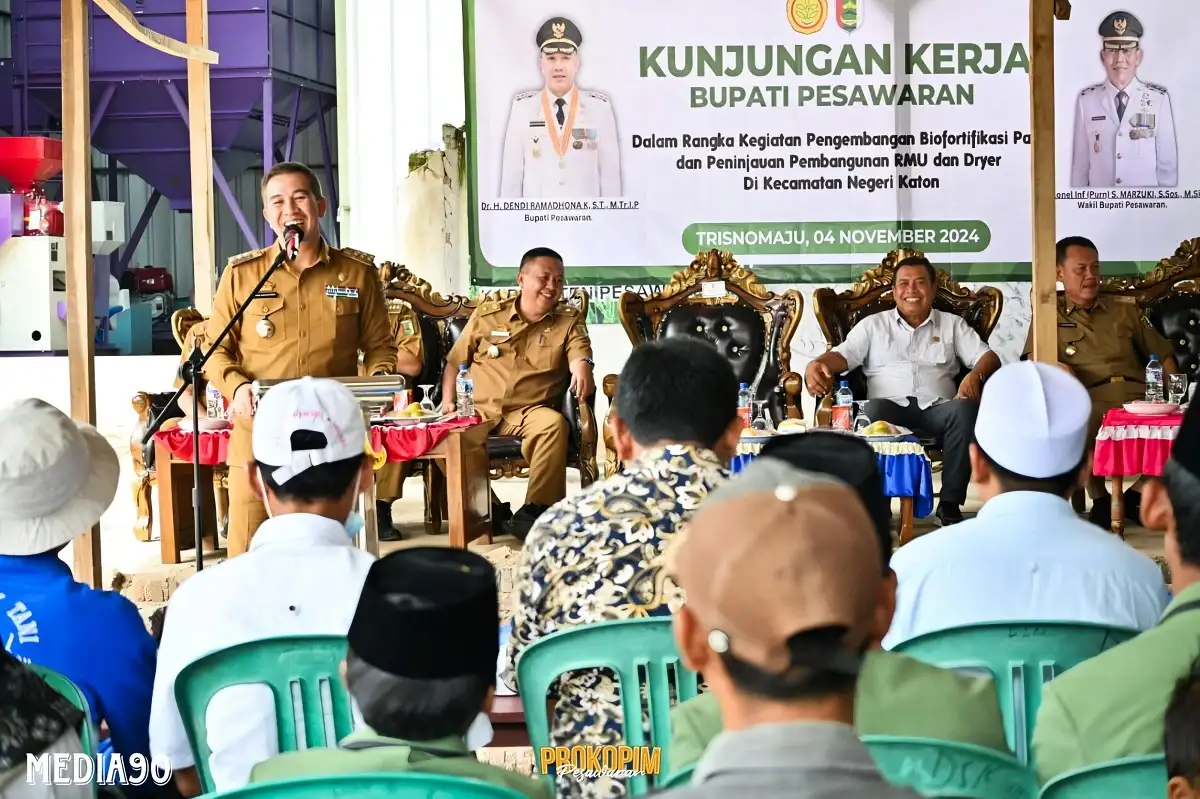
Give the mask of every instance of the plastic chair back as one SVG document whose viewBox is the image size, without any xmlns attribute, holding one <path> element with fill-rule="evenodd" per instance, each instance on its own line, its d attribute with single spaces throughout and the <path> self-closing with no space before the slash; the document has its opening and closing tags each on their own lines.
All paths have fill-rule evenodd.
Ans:
<svg viewBox="0 0 1200 799">
<path fill-rule="evenodd" d="M 606 667 L 617 675 L 621 700 L 623 743 L 633 747 L 655 746 L 660 748 L 659 774 L 670 775 L 669 754 L 671 698 L 669 688 L 669 675 L 674 674 L 678 702 L 697 696 L 698 676 L 683 666 L 673 638 L 671 620 L 668 616 L 592 623 L 557 632 L 535 641 L 520 654 L 516 666 L 517 680 L 536 761 L 542 768 L 540 748 L 550 746 L 549 721 L 545 699 L 550 688 L 565 673 Z M 626 784 L 630 796 L 645 794 L 649 788 L 646 774 L 628 778 Z M 647 742 L 644 728 L 641 698 L 644 694 L 648 698 L 651 742 Z"/>
<path fill-rule="evenodd" d="M 97 754 L 98 746 L 98 734 L 94 725 L 89 703 L 86 696 L 77 684 L 61 673 L 37 664 L 26 664 L 28 668 L 39 676 L 53 689 L 69 701 L 78 710 L 84 715 L 79 733 L 82 751 L 95 759 L 97 769 L 101 768 L 101 762 Z M 92 785 L 93 795 L 99 790 L 94 776 Z"/>
<path fill-rule="evenodd" d="M 1022 763 L 1029 763 L 1034 722 L 1040 705 L 1042 685 L 1068 669 L 1104 651 L 1137 635 L 1137 631 L 1084 623 L 1046 621 L 1042 622 L 993 622 L 947 629 L 922 635 L 897 645 L 895 651 L 944 668 L 955 669 L 985 670 L 991 674 L 997 687 L 1009 745 Z"/>
<path fill-rule="evenodd" d="M 1167 773 L 1164 755 L 1152 755 L 1121 759 L 1065 773 L 1048 782 L 1042 789 L 1041 799 L 1162 799 L 1167 796 Z"/>
<path fill-rule="evenodd" d="M 696 766 L 692 765 L 680 771 L 670 775 L 656 785 L 656 790 L 662 790 L 686 786 L 690 783 L 695 767 Z"/>
<path fill-rule="evenodd" d="M 947 741 L 889 736 L 864 736 L 862 739 L 885 778 L 894 784 L 911 788 L 926 797 L 954 797 L 958 799 L 1036 799 L 1038 792 L 1036 777 L 1032 770 L 1011 756 L 984 747 Z"/>
<path fill-rule="evenodd" d="M 231 686 L 261 684 L 267 685 L 273 695 L 280 752 L 332 746 L 354 729 L 349 693 L 339 675 L 339 665 L 345 657 L 347 646 L 345 636 L 295 636 L 268 639 L 241 644 L 205 655 L 182 669 L 176 679 L 174 690 L 180 714 L 204 793 L 214 789 L 209 761 L 212 751 L 208 744 L 206 714 L 209 703 L 218 692 Z M 333 735 L 326 734 L 325 715 L 327 708 L 333 719 Z M 327 686 L 328 704 L 322 702 L 323 686 Z"/>
<path fill-rule="evenodd" d="M 334 797 L 352 797 L 356 799 L 524 799 L 523 795 L 511 789 L 468 778 L 404 772 L 317 776 L 258 783 L 214 795 L 211 799 L 330 799 Z"/>
</svg>

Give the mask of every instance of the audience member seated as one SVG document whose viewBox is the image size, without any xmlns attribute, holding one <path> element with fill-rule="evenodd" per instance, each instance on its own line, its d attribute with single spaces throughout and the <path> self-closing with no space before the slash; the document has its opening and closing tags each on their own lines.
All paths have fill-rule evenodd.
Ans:
<svg viewBox="0 0 1200 799">
<path fill-rule="evenodd" d="M 181 584 L 170 601 L 162 635 L 150 725 L 151 754 L 170 758 L 181 794 L 197 796 L 200 786 L 174 693 L 175 678 L 184 667 L 206 654 L 250 641 L 292 635 L 344 635 L 349 628 L 363 583 L 374 558 L 352 544 L 364 521 L 355 508 L 360 485 L 372 479 L 372 463 L 365 455 L 367 433 L 360 407 L 349 389 L 337 381 L 307 377 L 278 385 L 266 393 L 258 407 L 252 437 L 253 461 L 247 470 L 253 489 L 263 496 L 268 517 L 253 538 L 248 553 L 198 573 Z M 218 792 L 245 786 L 253 766 L 278 752 L 275 711 L 269 690 L 265 685 L 234 686 L 217 694 L 208 708 L 212 772 Z"/>
<path fill-rule="evenodd" d="M 393 338 L 397 347 L 397 360 L 396 373 L 405 377 L 410 388 L 423 370 L 423 355 L 422 338 L 419 319 L 412 307 L 405 303 L 397 310 L 389 311 Z M 401 497 L 405 473 L 403 463 L 393 462 L 386 464 L 375 473 L 377 524 L 379 541 L 397 541 L 401 539 L 400 532 L 394 528 L 391 514 L 393 503 Z"/>
<path fill-rule="evenodd" d="M 624 470 L 555 505 L 536 522 L 523 548 L 517 578 L 515 614 L 503 681 L 515 689 L 515 660 L 530 643 L 554 632 L 590 622 L 669 614 L 660 555 L 711 490 L 727 478 L 726 466 L 735 453 L 742 424 L 737 415 L 737 382 L 730 362 L 708 343 L 690 338 L 669 338 L 637 346 L 631 353 L 620 375 L 612 423 L 615 442 Z M 615 675 L 593 669 L 560 680 L 550 736 L 555 746 L 624 744 Z M 564 775 L 559 781 L 561 795 L 623 796 L 624 783 L 607 776 L 585 783 Z"/>
<path fill-rule="evenodd" d="M 1155 625 L 1169 598 L 1159 566 L 1114 535 L 1076 517 L 1069 498 L 1086 480 L 1091 466 L 1087 436 L 1090 405 L 1087 392 L 1078 380 L 1055 366 L 1027 361 L 1008 365 L 994 375 L 984 390 L 971 447 L 972 475 L 984 504 L 976 518 L 963 523 L 961 529 L 930 532 L 898 550 L 892 561 L 899 582 L 897 614 L 884 644 L 888 649 L 908 639 L 940 629 L 990 621 L 1080 621 L 1138 630 Z"/>
<path fill-rule="evenodd" d="M 1200 799 L 1200 659 L 1193 662 L 1190 672 L 1177 682 L 1165 712 L 1163 741 L 1168 777 L 1168 790 L 1167 799 Z"/>
<path fill-rule="evenodd" d="M 0 648 L 0 799 L 92 799 L 92 788 L 86 785 L 65 785 L 53 780 L 54 765 L 47 762 L 46 769 L 30 783 L 27 770 L 28 756 L 39 757 L 46 754 L 96 754 L 83 752 L 78 732 L 84 716 L 37 675 L 4 650 Z"/>
<path fill-rule="evenodd" d="M 400 550 L 376 562 L 370 570 L 349 631 L 343 677 L 366 725 L 339 742 L 336 748 L 311 749 L 279 755 L 253 767 L 251 782 L 335 774 L 407 771 L 469 778 L 512 789 L 535 799 L 550 799 L 550 784 L 478 761 L 472 751 L 490 742 L 491 729 L 487 714 L 493 701 L 496 664 L 499 651 L 499 609 L 495 568 L 482 556 L 465 550 L 432 547 Z"/>
<path fill-rule="evenodd" d="M 1067 671 L 1045 685 L 1032 742 L 1039 779 L 1043 782 L 1068 771 L 1126 757 L 1155 754 L 1162 751 L 1164 711 L 1174 685 L 1189 672 L 1200 651 L 1200 408 L 1193 404 L 1186 414 L 1161 478 L 1147 482 L 1142 520 L 1152 529 L 1165 530 L 1164 555 L 1172 575 L 1175 595 L 1156 627 Z"/>
<path fill-rule="evenodd" d="M 895 309 L 870 315 L 852 327 L 842 344 L 816 358 L 806 368 L 806 382 L 813 395 L 825 395 L 837 388 L 835 376 L 863 366 L 868 388 L 867 416 L 873 421 L 883 421 L 930 433 L 941 442 L 943 457 L 942 488 L 935 516 L 940 525 L 962 522 L 961 505 L 965 502 L 970 473 L 968 446 L 983 382 L 1000 367 L 1000 361 L 963 318 L 932 308 L 938 279 L 936 270 L 924 256 L 913 256 L 899 261 L 894 274 Z M 972 371 L 956 385 L 963 364 Z"/>
<path fill-rule="evenodd" d="M 1059 363 L 1078 378 L 1088 391 L 1091 399 L 1091 414 L 1088 432 L 1089 445 L 1094 443 L 1105 413 L 1128 402 L 1144 398 L 1145 369 L 1151 354 L 1158 356 L 1167 374 L 1177 371 L 1170 344 L 1143 318 L 1143 313 L 1132 298 L 1100 295 L 1101 267 L 1097 246 L 1088 239 L 1073 235 L 1059 241 L 1056 248 L 1057 278 L 1063 287 L 1063 295 L 1058 300 L 1057 334 Z M 1089 515 L 1091 521 L 1107 530 L 1111 524 L 1111 499 L 1103 478 L 1089 476 L 1087 490 L 1093 502 Z M 1141 480 L 1125 494 L 1125 519 L 1136 523 L 1139 519 Z M 1024 349 L 1023 358 L 1032 355 L 1033 340 L 1031 327 Z"/>
<path fill-rule="evenodd" d="M 853 724 L 860 735 L 892 735 L 957 741 L 1009 752 L 994 683 L 989 679 L 963 675 L 880 649 L 883 628 L 870 637 L 870 646 L 858 681 Z M 780 464 L 815 473 L 829 475 L 853 487 L 875 523 L 876 541 L 883 567 L 880 600 L 885 625 L 895 605 L 896 574 L 887 566 L 893 550 L 889 519 L 889 498 L 884 495 L 874 449 L 859 439 L 833 433 L 810 432 L 801 436 L 786 436 L 770 443 L 742 475 L 720 491 L 736 491 L 745 481 L 752 485 L 764 482 L 757 476 L 760 470 L 778 470 Z M 692 765 L 722 729 L 720 706 L 715 694 L 709 691 L 678 705 L 672 710 L 671 767 L 674 771 Z"/>
<path fill-rule="evenodd" d="M 721 709 L 725 730 L 712 741 L 695 767 L 690 786 L 662 793 L 672 797 L 748 797 L 765 798 L 869 797 L 883 799 L 918 796 L 886 782 L 853 727 L 856 687 L 866 652 L 887 625 L 887 592 L 880 590 L 881 563 L 875 523 L 853 489 L 834 479 L 773 463 L 729 482 L 704 503 L 669 554 L 669 572 L 685 595 L 685 603 L 674 617 L 676 640 L 685 666 L 703 674 Z"/>
<path fill-rule="evenodd" d="M 568 423 L 557 409 L 566 391 L 573 391 L 581 403 L 594 393 L 592 349 L 585 322 L 578 309 L 561 301 L 565 272 L 561 256 L 548 248 L 536 248 L 523 255 L 517 278 L 520 293 L 516 298 L 484 302 L 474 311 L 448 355 L 443 378 L 443 411 L 455 411 L 455 381 L 460 365 L 468 365 L 474 384 L 474 401 L 477 414 L 501 435 L 521 437 L 524 458 L 530 465 L 525 504 L 513 515 L 506 530 L 523 541 L 534 522 L 546 509 L 566 496 L 566 467 L 568 448 Z"/>
<path fill-rule="evenodd" d="M 114 449 L 94 427 L 77 423 L 44 401 L 27 398 L 0 412 L 0 555 L 0 608 L 12 624 L 4 635 L 2 645 L 18 659 L 57 671 L 76 683 L 87 698 L 96 727 L 108 726 L 113 751 L 125 758 L 149 752 L 148 729 L 157 656 L 155 644 L 133 603 L 115 591 L 96 590 L 75 580 L 61 554 L 71 541 L 97 524 L 115 496 L 121 467 Z M 135 793 L 135 786 L 122 786 Z"/>
</svg>

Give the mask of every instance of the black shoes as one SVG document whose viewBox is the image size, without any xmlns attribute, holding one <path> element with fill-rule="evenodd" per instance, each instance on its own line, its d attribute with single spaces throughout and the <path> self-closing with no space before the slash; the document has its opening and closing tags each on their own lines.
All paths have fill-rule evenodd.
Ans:
<svg viewBox="0 0 1200 799">
<path fill-rule="evenodd" d="M 491 507 L 491 517 L 492 531 L 493 535 L 502 535 L 506 533 L 508 523 L 513 517 L 510 504 L 494 501 Z"/>
<path fill-rule="evenodd" d="M 532 526 L 542 514 L 547 510 L 548 506 L 525 504 L 512 517 L 506 527 L 506 532 L 524 542 Z"/>
<path fill-rule="evenodd" d="M 959 505 L 941 501 L 938 506 L 935 512 L 935 521 L 939 526 L 944 527 L 956 524 L 962 522 L 964 518 L 961 512 Z"/>
<path fill-rule="evenodd" d="M 380 542 L 393 542 L 402 540 L 402 535 L 393 527 L 391 511 L 392 507 L 392 501 L 376 501 L 376 512 L 378 527 L 378 537 Z"/>
</svg>

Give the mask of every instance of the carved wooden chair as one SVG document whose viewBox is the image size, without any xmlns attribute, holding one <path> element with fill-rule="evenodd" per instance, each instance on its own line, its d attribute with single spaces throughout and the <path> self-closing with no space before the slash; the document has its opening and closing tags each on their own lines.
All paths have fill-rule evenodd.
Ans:
<svg viewBox="0 0 1200 799">
<path fill-rule="evenodd" d="M 813 295 L 814 312 L 830 350 L 843 343 L 852 327 L 866 317 L 895 308 L 892 286 L 896 263 L 906 257 L 923 255 L 917 251 L 898 250 L 890 252 L 878 266 L 868 271 L 846 291 L 839 293 L 828 287 L 817 288 Z M 973 291 L 962 287 L 945 272 L 939 269 L 934 301 L 934 309 L 960 316 L 986 341 L 990 338 L 1003 309 L 1003 296 L 999 289 L 988 286 Z M 817 397 L 817 424 L 824 427 L 830 425 L 833 396 Z M 866 399 L 866 382 L 861 368 L 851 371 L 847 377 L 856 399 Z M 929 450 L 931 460 L 940 460 L 940 455 L 934 448 L 937 441 L 919 431 L 915 431 Z M 958 380 L 966 376 L 968 370 L 964 368 Z"/>
<path fill-rule="evenodd" d="M 133 534 L 139 541 L 150 541 L 153 527 L 152 491 L 155 481 L 155 449 L 153 441 L 143 446 L 141 440 L 150 424 L 167 405 L 173 396 L 173 391 L 155 393 L 140 391 L 132 397 L 132 405 L 137 417 L 130 440 L 130 446 L 134 475 L 132 490 L 137 512 Z M 172 333 L 181 350 L 180 364 L 184 364 L 197 341 L 203 349 L 206 345 L 205 317 L 194 308 L 176 310 L 170 319 Z M 219 527 L 224 528 L 228 512 L 228 487 L 226 466 L 218 466 L 213 469 L 213 478 Z M 164 428 L 175 426 L 184 415 L 179 406 L 170 409 Z"/>
<path fill-rule="evenodd" d="M 423 371 L 417 381 L 417 385 L 433 385 L 433 402 L 440 407 L 442 377 L 447 355 L 475 309 L 481 302 L 515 296 L 516 290 L 504 290 L 482 294 L 474 300 L 458 296 L 445 297 L 435 292 L 429 283 L 414 275 L 404 266 L 386 262 L 380 266 L 387 301 L 405 301 L 419 314 L 424 356 Z M 596 447 L 598 439 L 593 396 L 580 403 L 569 390 L 562 400 L 561 409 L 569 425 L 568 466 L 579 471 L 581 484 L 586 487 L 597 480 Z M 528 465 L 521 453 L 521 438 L 493 435 L 488 440 L 491 479 L 506 477 L 528 477 Z M 440 529 L 441 520 L 445 517 L 445 491 L 441 471 L 434 468 L 426 471 L 426 524 L 435 530 Z M 584 289 L 577 289 L 565 299 L 586 315 L 590 298 Z"/>
<path fill-rule="evenodd" d="M 791 341 L 803 312 L 803 297 L 794 289 L 777 296 L 760 283 L 751 270 L 739 265 L 730 254 L 715 250 L 698 254 L 690 265 L 676 273 L 662 290 L 648 297 L 626 291 L 619 300 L 619 317 L 632 346 L 657 339 L 678 336 L 701 338 L 713 344 L 732 363 L 737 380 L 749 384 L 755 400 L 765 401 L 776 425 L 787 418 L 804 418 L 799 401 L 803 378 L 791 371 Z M 607 421 L 605 425 L 606 475 L 614 474 L 620 469 Z M 606 375 L 602 385 L 610 404 L 616 394 L 618 375 Z"/>
</svg>

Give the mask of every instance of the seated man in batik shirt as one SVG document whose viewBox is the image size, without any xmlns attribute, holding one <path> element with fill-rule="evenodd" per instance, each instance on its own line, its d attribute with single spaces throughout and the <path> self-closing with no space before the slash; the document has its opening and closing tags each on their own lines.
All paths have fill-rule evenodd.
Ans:
<svg viewBox="0 0 1200 799">
<path fill-rule="evenodd" d="M 578 625 L 609 620 L 670 615 L 661 555 L 712 488 L 728 479 L 727 464 L 734 455 L 742 425 L 736 410 L 738 385 L 730 364 L 708 343 L 690 339 L 668 339 L 638 346 L 631 354 L 621 374 L 614 406 L 613 430 L 618 458 L 628 466 L 620 473 L 550 507 L 533 526 L 522 550 L 512 635 L 507 652 L 504 682 L 516 690 L 515 661 L 522 650 L 538 638 Z M 558 699 L 551 724 L 551 741 L 556 746 L 624 744 L 616 677 L 609 671 L 593 670 L 566 675 L 558 684 Z M 580 779 L 574 775 L 559 778 L 559 796 L 624 797 L 624 781 L 610 777 Z"/>
</svg>

